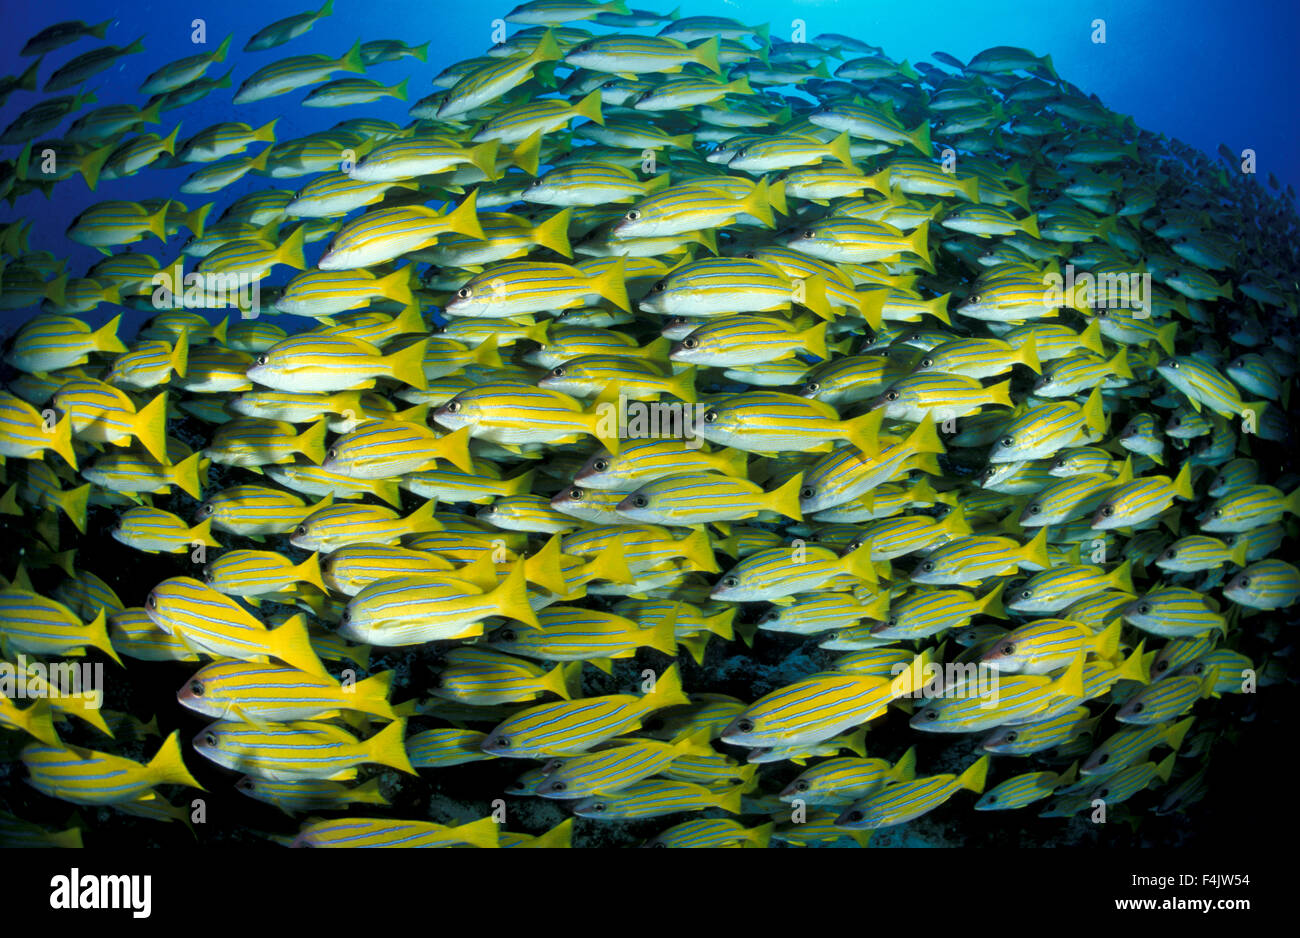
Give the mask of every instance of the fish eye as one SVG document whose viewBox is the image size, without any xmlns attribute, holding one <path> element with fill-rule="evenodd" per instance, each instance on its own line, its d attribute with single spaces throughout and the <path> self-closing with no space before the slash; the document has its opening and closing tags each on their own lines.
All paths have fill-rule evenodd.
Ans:
<svg viewBox="0 0 1300 938">
<path fill-rule="evenodd" d="M 666 288 L 666 281 L 661 280 L 655 284 L 652 288 L 652 292 L 658 293 L 663 292 Z"/>
<path fill-rule="evenodd" d="M 811 239 L 815 238 L 815 231 L 811 229 L 806 229 L 803 233 L 803 237 L 806 239 Z"/>
<path fill-rule="evenodd" d="M 236 787 L 241 791 L 250 792 L 255 790 L 255 784 L 251 778 L 243 778 L 238 782 Z"/>
<path fill-rule="evenodd" d="M 819 391 L 821 387 L 820 383 L 816 382 L 810 382 L 805 385 L 805 390 L 809 392 L 815 392 Z"/>
<path fill-rule="evenodd" d="M 683 347 L 687 349 L 694 349 L 698 347 L 698 340 L 694 338 L 689 337 L 684 339 L 682 343 Z"/>
<path fill-rule="evenodd" d="M 733 588 L 739 585 L 739 579 L 733 576 L 723 577 L 722 584 L 723 586 L 729 588 Z"/>
<path fill-rule="evenodd" d="M 969 302 L 974 303 L 978 303 L 982 301 L 981 295 L 977 294 L 974 294 L 969 297 Z"/>
<path fill-rule="evenodd" d="M 551 784 L 551 791 L 563 791 L 567 790 L 567 783 L 560 781 L 556 781 Z"/>
<path fill-rule="evenodd" d="M 592 805 L 591 808 L 594 812 L 603 813 L 607 810 L 607 805 L 603 802 L 599 802 Z"/>
<path fill-rule="evenodd" d="M 793 786 L 796 791 L 805 792 L 809 790 L 810 786 L 808 782 L 804 779 L 800 779 L 795 781 Z"/>
<path fill-rule="evenodd" d="M 1219 509 L 1214 509 L 1212 513 L 1213 517 L 1217 518 L 1222 516 L 1222 511 Z"/>
<path fill-rule="evenodd" d="M 932 358 L 926 357 L 920 360 L 920 367 L 927 368 L 932 367 L 934 363 Z"/>
<path fill-rule="evenodd" d="M 157 609 L 157 600 L 155 596 L 151 594 L 148 597 L 146 601 L 146 606 L 151 609 Z"/>
<path fill-rule="evenodd" d="M 505 642 L 513 642 L 516 636 L 513 630 L 509 629 L 505 629 L 499 633 L 499 640 Z"/>
<path fill-rule="evenodd" d="M 898 391 L 894 391 L 890 390 L 884 395 L 887 400 L 892 401 L 897 401 L 899 397 Z"/>
<path fill-rule="evenodd" d="M 1109 761 L 1110 757 L 1110 753 L 1103 753 L 1098 760 L 1099 764 L 1104 764 Z"/>
<path fill-rule="evenodd" d="M 1032 515 L 1037 515 L 1041 513 L 1041 508 L 1038 504 L 1034 504 L 1029 507 L 1029 513 Z"/>
<path fill-rule="evenodd" d="M 1012 731 L 1006 734 L 1005 738 L 1006 742 L 1015 742 L 1018 738 L 1018 732 Z"/>
<path fill-rule="evenodd" d="M 209 746 L 214 747 L 217 745 L 217 736 L 213 733 L 207 733 L 204 737 L 204 743 Z"/>
<path fill-rule="evenodd" d="M 799 497 L 805 499 L 810 499 L 814 497 L 816 491 L 811 487 L 806 486 L 800 489 Z"/>
<path fill-rule="evenodd" d="M 1239 580 L 1240 587 L 1244 588 L 1249 587 L 1250 583 L 1250 577 L 1241 577 Z"/>
<path fill-rule="evenodd" d="M 1008 643 L 1004 643 L 1001 649 L 1002 653 L 1008 655 L 1014 654 L 1016 645 L 1009 642 Z"/>
<path fill-rule="evenodd" d="M 891 626 L 895 626 L 898 621 L 897 615 L 892 615 L 887 619 L 887 624 Z"/>
<path fill-rule="evenodd" d="M 607 470 L 609 465 L 606 460 L 600 459 L 602 460 L 596 460 L 593 464 L 593 469 L 599 472 L 603 472 Z"/>
<path fill-rule="evenodd" d="M 634 507 L 645 508 L 649 504 L 647 497 L 643 495 L 638 495 L 633 498 Z"/>
<path fill-rule="evenodd" d="M 554 377 L 561 377 L 565 375 L 565 370 L 563 366 L 558 366 L 552 369 L 551 374 Z"/>
<path fill-rule="evenodd" d="M 1103 309 L 1099 309 L 1096 313 L 1097 318 L 1107 318 L 1107 311 Z"/>
<path fill-rule="evenodd" d="M 1170 548 L 1165 551 L 1163 555 L 1163 559 L 1173 560 L 1176 556 L 1176 551 L 1172 548 Z"/>
<path fill-rule="evenodd" d="M 266 365 L 268 362 L 268 356 L 264 355 L 260 355 L 257 360 L 257 365 Z"/>
<path fill-rule="evenodd" d="M 445 404 L 445 408 L 448 413 L 456 413 L 460 411 L 461 405 L 459 401 L 453 400 Z"/>
<path fill-rule="evenodd" d="M 703 414 L 703 422 L 710 423 L 716 422 L 718 416 L 716 410 L 710 409 Z"/>
<path fill-rule="evenodd" d="M 192 694 L 197 697 L 203 697 L 205 690 L 203 683 L 200 681 L 195 680 L 190 683 L 189 689 Z"/>
<path fill-rule="evenodd" d="M 640 220 L 641 216 L 641 212 L 635 209 L 627 212 L 625 216 L 627 220 L 632 221 Z"/>
<path fill-rule="evenodd" d="M 330 448 L 327 452 L 327 459 L 332 460 L 337 459 L 338 453 L 337 448 Z"/>
<path fill-rule="evenodd" d="M 1145 708 L 1145 703 L 1138 701 L 1140 702 L 1135 703 L 1132 709 L 1134 713 L 1141 713 Z"/>
<path fill-rule="evenodd" d="M 574 487 L 569 490 L 568 494 L 570 499 L 576 501 L 582 500 L 583 496 L 583 489 L 576 487 Z"/>
<path fill-rule="evenodd" d="M 1170 663 L 1166 661 L 1161 661 L 1156 664 L 1155 669 L 1158 673 L 1168 669 Z"/>
<path fill-rule="evenodd" d="M 511 744 L 510 738 L 506 737 L 499 737 L 497 740 L 497 745 L 501 747 L 509 748 Z"/>
<path fill-rule="evenodd" d="M 1170 368 L 1175 369 L 1179 369 L 1179 364 L 1176 360 L 1172 360 L 1168 363 Z"/>
<path fill-rule="evenodd" d="M 736 726 L 737 730 L 743 733 L 749 733 L 753 731 L 754 727 L 754 723 L 750 720 L 745 719 L 737 722 Z"/>
<path fill-rule="evenodd" d="M 756 259 L 758 255 L 756 251 L 748 251 L 741 256 L 747 259 Z"/>
<path fill-rule="evenodd" d="M 1021 592 L 1020 597 L 1022 599 L 1026 599 L 1031 598 L 1032 594 L 1031 590 L 1025 590 Z"/>
<path fill-rule="evenodd" d="M 1009 436 L 1005 436 L 999 441 L 1003 447 L 1010 447 L 1014 445 L 1014 441 L 1013 437 Z"/>
<path fill-rule="evenodd" d="M 921 566 L 922 570 L 926 572 L 932 572 L 934 569 L 934 563 L 929 561 L 925 561 Z"/>
<path fill-rule="evenodd" d="M 1149 613 L 1150 607 L 1148 603 L 1143 603 L 1139 605 L 1138 610 L 1139 614 L 1145 615 Z"/>
<path fill-rule="evenodd" d="M 457 297 L 463 299 L 469 299 L 472 295 L 472 291 L 470 287 L 463 287 L 457 291 Z"/>
<path fill-rule="evenodd" d="M 200 514 L 207 516 L 213 514 L 213 507 L 209 504 L 201 505 L 199 510 Z"/>
<path fill-rule="evenodd" d="M 863 820 L 865 816 L 863 812 L 859 810 L 854 810 L 845 815 L 846 821 L 850 823 L 855 823 Z"/>
<path fill-rule="evenodd" d="M 1114 508 L 1108 505 L 1101 508 L 1101 513 L 1103 516 L 1108 518 L 1113 516 L 1114 512 Z"/>
</svg>

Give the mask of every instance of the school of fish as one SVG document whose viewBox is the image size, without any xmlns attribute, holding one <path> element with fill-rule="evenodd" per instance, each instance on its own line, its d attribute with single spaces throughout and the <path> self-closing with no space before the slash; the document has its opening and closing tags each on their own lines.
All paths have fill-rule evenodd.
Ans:
<svg viewBox="0 0 1300 938">
<path fill-rule="evenodd" d="M 0 227 L 0 307 L 22 322 L 4 347 L 0 735 L 9 769 L 0 788 L 0 845 L 98 845 L 94 808 L 189 824 L 202 776 L 295 817 L 297 834 L 267 834 L 290 846 L 593 846 L 609 824 L 655 818 L 642 842 L 659 848 L 853 844 L 939 809 L 956 826 L 969 811 L 1032 811 L 1048 826 L 1103 811 L 1168 814 L 1214 797 L 1208 766 L 1228 697 L 1283 683 L 1300 573 L 1292 562 L 1300 507 L 1291 394 L 1297 365 L 1297 219 L 1292 191 L 1261 184 L 1225 146 L 1220 161 L 1116 114 L 1057 74 L 1050 58 L 1009 46 L 909 65 L 854 36 L 826 33 L 796 42 L 728 18 L 631 11 L 619 0 L 529 0 L 503 17 L 513 32 L 480 56 L 440 67 L 439 39 L 359 41 L 340 55 L 280 55 L 333 7 L 276 21 L 247 40 L 233 80 L 231 41 L 153 69 L 135 102 L 96 101 L 89 80 L 146 44 L 106 45 L 109 24 L 57 23 L 26 42 L 31 67 L 0 82 L 0 95 L 43 94 L 1 133 L 0 195 L 88 186 L 99 200 L 67 224 L 67 238 L 104 256 L 76 272 L 13 214 Z M 61 665 L 102 661 L 106 694 L 156 668 L 187 674 L 154 711 L 184 728 L 153 742 L 158 721 L 101 707 L 102 689 L 40 694 Z M 486 760 L 508 760 L 513 784 L 481 794 L 481 817 L 446 825 L 390 807 L 395 792 L 432 786 Z M 238 121 L 240 104 L 280 96 L 287 107 L 348 108 L 346 119 L 296 140 Z M 193 171 L 180 189 L 143 202 L 114 200 L 116 181 L 180 165 Z M 11 811 L 22 781 L 75 818 L 62 828 Z M 772 657 L 746 697 L 720 693 L 709 674 Z M 230 96 L 230 120 L 181 137 L 186 106 Z M 572 817 L 547 830 L 523 830 L 516 805 L 547 798 Z M 135 338 L 85 320 L 117 306 L 153 314 Z M 410 98 L 408 125 L 356 115 L 367 102 Z M 76 550 L 96 530 L 119 545 L 109 555 Z M 930 744 L 938 733 L 963 754 L 938 765 Z M 769 678 L 798 649 L 807 673 Z M 155 586 L 118 596 L 125 570 Z M 233 200 L 223 190 L 248 178 L 259 184 Z"/>
</svg>

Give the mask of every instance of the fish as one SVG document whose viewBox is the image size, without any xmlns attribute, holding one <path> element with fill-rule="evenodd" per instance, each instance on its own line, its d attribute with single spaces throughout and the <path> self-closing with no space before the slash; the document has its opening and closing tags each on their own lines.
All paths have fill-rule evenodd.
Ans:
<svg viewBox="0 0 1300 938">
<path fill-rule="evenodd" d="M 185 766 L 179 742 L 179 731 L 173 731 L 162 744 L 152 759 L 145 764 L 120 756 L 77 747 L 73 748 L 34 743 L 24 747 L 19 757 L 29 774 L 29 783 L 44 794 L 62 800 L 84 805 L 117 804 L 130 801 L 151 790 L 157 784 L 179 784 L 205 791 Z"/>
<path fill-rule="evenodd" d="M 451 56 L 452 35 L 309 37 L 333 4 L 177 52 L 71 20 L 33 35 L 0 90 L 16 99 L 0 181 L 12 218 L 0 224 L 0 306 L 11 313 L 0 402 L 0 520 L 11 543 L 0 581 L 0 721 L 39 793 L 150 820 L 191 820 L 162 785 L 193 784 L 174 733 L 147 765 L 138 743 L 178 712 L 205 718 L 187 730 L 204 759 L 239 773 L 216 783 L 304 820 L 291 835 L 267 833 L 239 798 L 232 819 L 284 846 L 586 846 L 607 839 L 667 846 L 867 845 L 872 830 L 911 822 L 951 799 L 952 839 L 986 841 L 964 812 L 1029 807 L 1045 818 L 1072 816 L 1098 796 L 1142 812 L 1214 808 L 1232 793 L 1206 789 L 1204 761 L 1216 747 L 1263 731 L 1242 694 L 1285 678 L 1287 621 L 1300 592 L 1286 540 L 1300 497 L 1288 472 L 1295 354 L 1294 199 L 1279 179 L 1255 186 L 1235 149 L 1210 154 L 1137 124 L 1059 74 L 1047 50 L 1006 47 L 899 62 L 862 35 L 779 36 L 750 18 L 630 9 L 620 0 L 527 0 L 492 21 L 492 39 Z M 572 815 L 521 827 L 463 810 L 452 828 L 411 813 L 434 788 L 453 807 L 484 792 L 499 759 L 524 760 L 501 791 Z M 104 839 L 106 811 L 54 825 L 37 801 L 6 798 L 0 842 L 67 844 Z M 131 661 L 109 713 L 94 689 L 20 700 L 4 679 L 44 692 L 105 656 Z M 918 777 L 916 755 L 943 751 L 949 772 Z M 1022 833 L 1071 843 L 1072 834 L 1026 817 Z M 158 661 L 184 664 L 158 698 Z M 988 780 L 989 754 L 1019 763 Z M 103 789 L 105 766 L 128 783 Z"/>
<path fill-rule="evenodd" d="M 525 758 L 534 755 L 566 755 L 584 752 L 604 741 L 641 725 L 645 717 L 657 710 L 690 702 L 681 690 L 679 671 L 674 664 L 657 677 L 641 697 L 630 695 L 609 695 L 530 707 L 498 724 L 482 743 L 483 751 L 496 755 L 514 758 Z"/>
<path fill-rule="evenodd" d="M 192 743 L 196 752 L 221 766 L 276 782 L 303 779 L 324 779 L 349 781 L 357 777 L 356 765 L 373 762 L 414 775 L 402 742 L 406 720 L 398 718 L 369 739 L 361 741 L 345 729 L 325 722 L 301 721 L 269 723 L 261 725 L 226 719 L 214 721 L 195 736 Z"/>
<path fill-rule="evenodd" d="M 946 774 L 924 777 L 887 786 L 879 792 L 853 803 L 834 820 L 837 827 L 855 830 L 873 830 L 900 824 L 934 810 L 962 788 L 979 793 L 983 792 L 989 757 L 985 754 L 959 775 Z"/>
</svg>

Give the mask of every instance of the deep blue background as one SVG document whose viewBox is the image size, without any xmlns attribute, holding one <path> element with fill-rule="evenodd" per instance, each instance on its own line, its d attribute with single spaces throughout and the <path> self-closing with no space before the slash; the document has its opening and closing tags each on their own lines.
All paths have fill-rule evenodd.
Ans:
<svg viewBox="0 0 1300 938">
<path fill-rule="evenodd" d="M 770 22 L 773 36 L 789 37 L 793 20 L 804 20 L 809 38 L 821 32 L 843 32 L 882 46 L 890 56 L 916 61 L 939 49 L 967 60 L 983 48 L 1004 43 L 1051 55 L 1060 75 L 1148 129 L 1164 132 L 1213 154 L 1219 143 L 1256 150 L 1261 179 L 1269 172 L 1300 190 L 1299 67 L 1294 53 L 1300 33 L 1300 4 L 1293 0 L 1180 3 L 1145 0 L 1057 0 L 1053 2 L 853 0 L 682 0 L 682 15 L 725 14 L 749 23 Z M 385 0 L 336 0 L 334 15 L 319 22 L 313 31 L 274 50 L 244 54 L 242 47 L 252 33 L 276 19 L 307 9 L 305 0 L 239 0 L 205 3 L 150 2 L 112 5 L 88 0 L 18 3 L 4 2 L 0 74 L 16 74 L 32 61 L 16 54 L 28 37 L 62 18 L 97 22 L 115 16 L 107 41 L 123 46 L 143 34 L 146 48 L 91 80 L 99 103 L 145 103 L 137 89 L 146 76 L 165 63 L 201 50 L 190 42 L 192 19 L 205 18 L 210 50 L 228 33 L 236 34 L 228 61 L 209 70 L 214 77 L 233 64 L 235 88 L 256 69 L 283 56 L 316 53 L 340 56 L 355 39 L 399 38 L 413 45 L 433 38 L 427 65 L 409 58 L 372 67 L 366 74 L 387 85 L 409 76 L 412 101 L 434 90 L 428 80 L 448 63 L 482 54 L 491 44 L 492 20 L 507 13 L 512 4 L 471 0 L 453 3 Z M 66 239 L 63 232 L 77 213 L 98 199 L 136 199 L 172 193 L 191 170 L 148 170 L 130 179 L 104 182 L 93 195 L 78 177 L 58 184 L 52 201 L 32 192 L 11 208 L 0 203 L 0 222 L 24 216 L 35 220 L 31 246 L 71 257 L 71 274 L 80 275 L 99 255 Z M 201 102 L 165 113 L 161 133 L 183 120 L 181 139 L 221 120 L 239 120 L 255 126 L 281 115 L 276 137 L 282 141 L 363 114 L 407 122 L 406 105 L 393 99 L 345 109 L 301 108 L 307 90 L 249 105 L 233 106 L 233 90 L 220 89 Z M 41 85 L 58 66 L 94 46 L 84 40 L 48 55 L 40 73 Z M 236 196 L 268 184 L 266 177 L 251 176 L 217 194 L 213 218 Z M 18 90 L 0 112 L 2 127 L 42 96 Z M 1106 20 L 1106 44 L 1092 43 L 1093 20 Z M 676 0 L 630 4 L 668 10 Z M 209 197 L 189 196 L 181 200 L 195 206 Z M 7 326 L 28 313 L 6 314 Z M 172 239 L 167 257 L 173 257 L 180 239 Z M 295 179 L 270 183 L 295 188 Z M 105 319 L 105 306 L 89 319 Z M 157 250 L 152 239 L 142 249 Z"/>
</svg>

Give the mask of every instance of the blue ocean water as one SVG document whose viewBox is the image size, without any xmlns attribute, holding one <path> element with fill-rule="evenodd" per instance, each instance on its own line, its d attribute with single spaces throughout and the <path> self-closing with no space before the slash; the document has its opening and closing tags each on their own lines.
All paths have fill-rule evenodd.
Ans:
<svg viewBox="0 0 1300 938">
<path fill-rule="evenodd" d="M 1300 67 L 1293 50 L 1300 31 L 1300 5 L 1291 0 L 1260 0 L 1245 6 L 1224 0 L 1178 4 L 1164 0 L 1058 0 L 1054 2 L 930 0 L 923 3 L 868 0 L 682 0 L 681 15 L 722 14 L 751 24 L 770 22 L 772 35 L 789 38 L 802 26 L 808 38 L 824 32 L 845 33 L 883 47 L 888 56 L 915 62 L 941 50 L 964 60 L 993 45 L 1016 45 L 1051 56 L 1059 74 L 1119 113 L 1131 114 L 1141 127 L 1176 137 L 1213 155 L 1218 145 L 1255 150 L 1258 172 L 1300 189 L 1300 126 L 1296 122 Z M 406 103 L 391 99 L 350 108 L 318 109 L 300 107 L 305 91 L 237 107 L 230 99 L 242 80 L 276 58 L 313 53 L 341 56 L 355 39 L 397 38 L 413 44 L 432 39 L 427 65 L 408 58 L 371 67 L 366 74 L 388 85 L 409 75 L 412 102 L 434 90 L 428 80 L 447 64 L 481 54 L 491 45 L 495 20 L 509 12 L 512 2 L 423 3 L 412 0 L 336 0 L 335 11 L 306 34 L 274 50 L 246 54 L 241 47 L 258 28 L 312 6 L 309 0 L 269 0 L 190 4 L 151 2 L 112 5 L 94 0 L 56 0 L 46 3 L 7 3 L 0 43 L 0 74 L 18 74 L 32 61 L 17 55 L 26 39 L 51 23 L 72 18 L 94 23 L 113 17 L 107 41 L 121 46 L 144 36 L 145 53 L 128 56 L 90 81 L 98 105 L 146 102 L 138 87 L 151 72 L 169 61 L 216 47 L 229 32 L 235 34 L 227 62 L 207 73 L 213 77 L 233 66 L 233 89 L 219 89 L 201 101 L 166 113 L 159 131 L 166 134 L 181 120 L 181 140 L 218 121 L 238 120 L 256 126 L 278 116 L 277 139 L 286 140 L 361 114 L 407 122 Z M 30 218 L 33 247 L 69 257 L 74 275 L 96 261 L 98 254 L 65 238 L 66 227 L 81 210 L 99 200 L 155 198 L 186 178 L 191 169 L 151 170 L 130 178 L 105 182 L 92 194 L 78 177 L 56 185 L 52 199 L 29 192 L 11 209 L 0 207 L 0 219 Z M 51 53 L 40 69 L 41 85 L 56 68 L 94 45 L 83 40 Z M 16 91 L 0 113 L 0 127 L 40 99 L 41 92 Z M 268 182 L 252 174 L 217 195 L 218 207 Z M 196 19 L 203 19 L 207 47 L 192 42 Z M 96 323 L 110 316 L 106 305 L 87 318 Z M 22 314 L 4 313 L 10 330 Z M 129 315 L 124 325 L 133 333 L 137 317 Z"/>
</svg>

